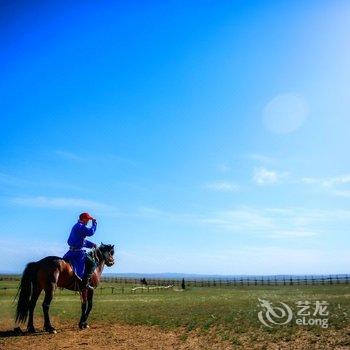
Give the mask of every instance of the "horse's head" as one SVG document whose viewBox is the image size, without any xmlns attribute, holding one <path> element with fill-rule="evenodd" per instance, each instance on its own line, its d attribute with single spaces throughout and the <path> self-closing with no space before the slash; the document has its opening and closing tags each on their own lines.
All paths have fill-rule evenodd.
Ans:
<svg viewBox="0 0 350 350">
<path fill-rule="evenodd" d="M 100 254 L 102 259 L 108 267 L 112 266 L 114 263 L 114 245 L 107 244 L 103 244 L 101 241 L 101 245 L 98 248 Z"/>
</svg>

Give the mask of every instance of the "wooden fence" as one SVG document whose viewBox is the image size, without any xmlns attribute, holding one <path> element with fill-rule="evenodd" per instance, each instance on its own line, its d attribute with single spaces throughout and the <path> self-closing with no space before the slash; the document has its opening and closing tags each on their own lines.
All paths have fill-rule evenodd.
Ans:
<svg viewBox="0 0 350 350">
<path fill-rule="evenodd" d="M 185 286 L 192 287 L 220 287 L 249 286 L 270 286 L 293 285 L 322 285 L 345 284 L 350 284 L 350 275 L 318 275 L 312 276 L 308 275 L 306 276 L 269 276 L 253 277 L 249 276 L 245 277 L 226 278 L 198 279 L 184 279 Z M 182 279 L 163 279 L 145 278 L 148 286 L 163 286 L 172 285 L 181 287 Z M 124 277 L 103 277 L 102 281 L 110 283 L 115 283 L 127 285 L 140 285 L 140 279 Z"/>
<path fill-rule="evenodd" d="M 350 283 L 350 275 L 319 275 L 309 276 L 267 276 L 253 277 L 249 276 L 245 277 L 226 278 L 198 279 L 184 279 L 184 287 L 204 287 L 229 288 L 243 286 L 286 286 L 301 285 L 305 286 L 320 285 L 344 285 Z M 182 289 L 183 279 L 161 279 L 147 278 L 109 277 L 102 277 L 102 282 L 96 292 L 102 294 L 116 294 L 133 293 L 156 292 L 160 292 L 168 290 L 181 291 Z M 0 275 L 0 281 L 20 281 L 20 275 Z M 6 295 L 9 290 L 16 289 L 13 287 L 8 287 L 4 286 L 0 288 L 2 293 Z"/>
</svg>

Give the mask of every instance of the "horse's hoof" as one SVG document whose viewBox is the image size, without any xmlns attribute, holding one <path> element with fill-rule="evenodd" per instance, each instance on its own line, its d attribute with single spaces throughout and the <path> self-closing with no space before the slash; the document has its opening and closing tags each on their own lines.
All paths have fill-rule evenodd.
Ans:
<svg viewBox="0 0 350 350">
<path fill-rule="evenodd" d="M 14 334 L 17 335 L 23 335 L 26 333 L 22 331 L 20 327 L 15 327 L 14 330 Z"/>
<path fill-rule="evenodd" d="M 79 323 L 79 327 L 80 329 L 84 329 L 89 328 L 89 325 L 85 322 L 81 323 Z"/>
<path fill-rule="evenodd" d="M 51 326 L 47 326 L 49 327 L 44 327 L 44 330 L 51 334 L 56 334 L 57 332 L 55 328 Z"/>
<path fill-rule="evenodd" d="M 32 327 L 28 327 L 27 330 L 28 333 L 36 333 L 36 330 L 34 326 L 30 326 Z"/>
</svg>

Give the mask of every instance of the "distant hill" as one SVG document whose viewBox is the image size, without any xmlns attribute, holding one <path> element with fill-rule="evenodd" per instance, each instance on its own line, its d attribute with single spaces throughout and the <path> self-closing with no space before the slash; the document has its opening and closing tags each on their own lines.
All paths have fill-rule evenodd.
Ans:
<svg viewBox="0 0 350 350">
<path fill-rule="evenodd" d="M 330 276 L 317 274 L 313 275 L 221 275 L 217 274 L 215 275 L 197 274 L 175 273 L 170 273 L 164 272 L 166 273 L 104 273 L 103 276 L 106 277 L 134 278 L 136 279 L 140 278 L 157 279 L 179 279 L 186 278 L 184 279 L 203 280 L 209 280 L 220 279 L 227 280 L 243 278 L 246 279 L 263 279 L 269 280 L 273 279 L 280 280 L 291 278 L 295 279 L 300 278 L 305 278 L 310 279 L 314 277 L 321 276 Z M 345 277 L 347 274 L 331 274 L 331 276 Z"/>
<path fill-rule="evenodd" d="M 242 278 L 246 280 L 273 280 L 296 279 L 310 279 L 323 276 L 331 276 L 340 278 L 344 278 L 350 275 L 342 274 L 333 274 L 323 275 L 319 274 L 291 275 L 234 275 L 206 274 L 199 274 L 177 273 L 163 272 L 165 273 L 132 273 L 134 272 L 126 273 L 107 273 L 103 273 L 103 277 L 120 278 L 126 278 L 139 279 L 143 278 L 150 279 L 161 279 L 176 280 L 184 278 L 188 280 L 231 280 L 238 279 Z M 0 276 L 20 276 L 20 273 L 16 273 L 0 272 Z"/>
</svg>

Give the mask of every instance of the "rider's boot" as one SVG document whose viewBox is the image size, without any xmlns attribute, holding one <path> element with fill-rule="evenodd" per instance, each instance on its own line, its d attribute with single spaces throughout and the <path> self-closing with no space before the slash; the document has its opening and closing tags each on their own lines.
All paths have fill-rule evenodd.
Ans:
<svg viewBox="0 0 350 350">
<path fill-rule="evenodd" d="M 85 273 L 82 279 L 81 284 L 81 289 L 93 289 L 93 286 L 90 285 L 90 279 L 92 276 L 94 272 L 95 266 L 91 260 L 90 259 L 86 259 L 85 269 Z"/>
<path fill-rule="evenodd" d="M 90 285 L 90 279 L 92 275 L 92 273 L 88 273 L 90 274 L 86 274 L 83 278 L 81 282 L 81 288 L 82 290 L 86 289 L 90 289 L 93 290 L 94 288 L 94 287 Z"/>
</svg>

